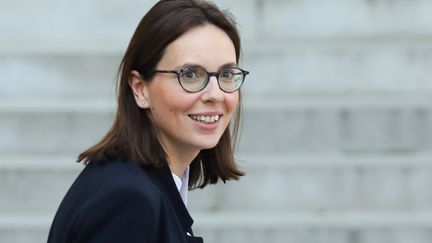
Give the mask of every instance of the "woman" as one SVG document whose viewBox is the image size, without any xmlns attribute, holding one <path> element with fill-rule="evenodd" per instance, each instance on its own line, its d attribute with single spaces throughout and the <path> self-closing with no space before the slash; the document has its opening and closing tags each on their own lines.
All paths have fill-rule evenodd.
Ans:
<svg viewBox="0 0 432 243">
<path fill-rule="evenodd" d="M 240 87 L 248 73 L 237 66 L 240 55 L 240 38 L 233 20 L 211 3 L 194 0 L 165 0 L 157 3 L 143 18 L 135 31 L 121 64 L 119 72 L 118 108 L 113 126 L 101 141 L 79 155 L 78 161 L 87 165 L 68 191 L 59 208 L 52 224 L 48 239 L 49 243 L 82 242 L 126 242 L 131 243 L 202 242 L 201 237 L 194 237 L 191 228 L 193 221 L 186 208 L 188 188 L 202 188 L 219 180 L 237 179 L 243 175 L 234 162 L 233 152 L 240 116 Z M 230 126 L 233 133 L 231 137 Z"/>
</svg>

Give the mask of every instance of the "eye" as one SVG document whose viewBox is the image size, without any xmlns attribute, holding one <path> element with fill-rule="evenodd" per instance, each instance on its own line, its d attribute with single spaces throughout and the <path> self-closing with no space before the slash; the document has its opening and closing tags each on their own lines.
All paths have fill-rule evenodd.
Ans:
<svg viewBox="0 0 432 243">
<path fill-rule="evenodd" d="M 196 78 L 197 74 L 196 76 L 196 72 L 189 70 L 184 72 L 183 73 L 183 77 L 186 78 L 193 79 L 191 78 Z"/>
<path fill-rule="evenodd" d="M 187 80 L 196 80 L 201 78 L 202 76 L 202 72 L 197 68 L 186 68 L 181 70 L 181 74 L 180 75 L 182 79 Z"/>
<path fill-rule="evenodd" d="M 232 79 L 235 73 L 234 74 L 234 70 L 230 69 L 225 69 L 227 70 L 223 70 L 220 74 L 220 77 L 224 79 Z"/>
<path fill-rule="evenodd" d="M 205 81 L 206 72 L 198 67 L 188 67 L 181 70 L 180 71 L 180 80 L 183 84 L 190 83 L 190 84 L 195 83 L 199 83 L 203 81 Z"/>
<path fill-rule="evenodd" d="M 242 77 L 243 74 L 239 69 L 235 68 L 229 68 L 220 72 L 220 77 L 222 80 L 231 81 L 236 80 Z"/>
<path fill-rule="evenodd" d="M 181 75 L 182 75 L 183 78 L 189 79 L 193 79 L 197 77 L 197 75 L 196 71 L 192 70 L 186 70 L 184 71 L 183 71 Z"/>
</svg>

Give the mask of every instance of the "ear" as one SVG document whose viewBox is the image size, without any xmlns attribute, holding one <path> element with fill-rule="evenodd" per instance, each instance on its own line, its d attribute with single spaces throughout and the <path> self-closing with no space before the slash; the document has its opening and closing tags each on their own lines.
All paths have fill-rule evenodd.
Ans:
<svg viewBox="0 0 432 243">
<path fill-rule="evenodd" d="M 142 79 L 140 75 L 137 71 L 133 70 L 130 75 L 129 78 L 128 82 L 131 89 L 133 93 L 137 106 L 143 109 L 146 109 L 150 107 L 150 99 L 149 94 L 148 83 L 143 80 Z"/>
</svg>

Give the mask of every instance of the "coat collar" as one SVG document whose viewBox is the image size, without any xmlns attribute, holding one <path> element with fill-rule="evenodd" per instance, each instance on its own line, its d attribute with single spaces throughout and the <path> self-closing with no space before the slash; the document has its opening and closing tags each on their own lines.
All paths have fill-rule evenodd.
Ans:
<svg viewBox="0 0 432 243">
<path fill-rule="evenodd" d="M 173 178 L 171 171 L 168 166 L 160 168 L 152 169 L 152 174 L 153 174 L 152 178 L 155 182 L 155 185 L 166 195 L 168 200 L 176 215 L 179 220 L 184 232 L 188 232 L 192 234 L 191 229 L 192 223 L 193 225 L 193 220 L 188 211 L 181 197 Z"/>
</svg>

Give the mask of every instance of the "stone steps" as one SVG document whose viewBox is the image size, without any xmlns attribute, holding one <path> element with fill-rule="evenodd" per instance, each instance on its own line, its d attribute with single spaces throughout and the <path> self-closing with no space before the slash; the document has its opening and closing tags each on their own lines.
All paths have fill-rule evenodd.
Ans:
<svg viewBox="0 0 432 243">
<path fill-rule="evenodd" d="M 286 243 L 303 242 L 318 240 L 336 243 L 341 242 L 364 242 L 379 243 L 386 239 L 390 239 L 396 243 L 423 243 L 430 242 L 430 231 L 432 227 L 431 211 L 399 212 L 386 211 L 378 212 L 371 212 L 353 211 L 351 212 L 313 213 L 299 212 L 273 214 L 252 212 L 238 212 L 193 214 L 195 222 L 194 224 L 195 234 L 205 237 L 206 242 L 219 243 L 238 241 L 258 243 L 268 241 L 274 243 L 282 242 Z M 14 216 L 0 217 L 0 233 L 7 242 L 21 243 L 28 242 L 42 242 L 46 241 L 47 234 L 52 218 L 43 216 Z"/>
<path fill-rule="evenodd" d="M 302 92 L 330 93 L 335 92 L 347 93 L 378 92 L 417 92 L 432 91 L 432 86 L 429 77 L 429 67 L 432 60 L 430 38 L 419 39 L 407 37 L 399 39 L 385 38 L 377 40 L 373 38 L 331 39 L 317 39 L 309 40 L 301 39 L 272 41 L 268 43 L 264 41 L 249 46 L 245 45 L 242 66 L 251 71 L 250 77 L 245 81 L 244 89 L 249 92 L 259 93 L 276 91 L 289 93 Z"/>
<path fill-rule="evenodd" d="M 397 211 L 428 210 L 432 202 L 432 194 L 427 186 L 432 182 L 432 166 L 430 153 L 422 154 L 376 155 L 343 155 L 339 154 L 297 155 L 288 154 L 283 156 L 238 154 L 239 166 L 247 172 L 247 176 L 238 181 L 210 186 L 203 190 L 197 189 L 190 193 L 189 207 L 196 212 L 256 211 L 265 212 L 281 212 L 300 211 L 321 212 L 363 210 L 393 210 Z M 82 165 L 74 163 L 74 156 L 70 155 L 56 156 L 26 155 L 4 156 L 0 156 L 0 190 L 5 200 L 0 201 L 0 214 L 48 214 L 53 215 L 67 190 L 82 168 Z"/>
<path fill-rule="evenodd" d="M 244 93 L 265 93 L 278 92 L 282 94 L 311 93 L 337 94 L 352 93 L 377 93 L 432 92 L 432 85 L 429 79 L 429 67 L 432 62 L 432 46 L 430 40 L 407 40 L 395 41 L 391 39 L 386 41 L 360 41 L 348 42 L 339 40 L 304 44 L 305 40 L 270 42 L 254 42 L 244 47 L 244 57 L 239 65 L 251 72 L 244 84 Z M 116 74 L 124 47 L 121 47 L 113 42 L 107 41 L 103 44 L 82 42 L 82 44 L 72 43 L 72 47 L 62 47 L 56 51 L 56 44 L 49 44 L 45 47 L 36 47 L 42 53 L 34 53 L 19 46 L 15 47 L 23 53 L 0 53 L 0 70 L 4 77 L 1 81 L 0 97 L 13 98 L 45 97 L 64 98 L 106 98 L 115 96 Z M 8 52 L 14 52 L 9 47 Z M 28 89 L 22 89 L 23 85 Z"/>
<path fill-rule="evenodd" d="M 427 1 L 418 1 L 411 3 L 400 1 L 370 1 L 366 0 L 350 1 L 333 0 L 318 4 L 312 0 L 295 2 L 275 0 L 265 1 L 257 0 L 253 1 L 245 0 L 230 1 L 226 0 L 213 1 L 224 8 L 229 8 L 234 14 L 246 39 L 273 39 L 288 38 L 292 36 L 309 37 L 350 36 L 378 35 L 399 33 L 400 35 L 431 34 L 431 18 L 428 10 L 432 7 L 431 3 Z M 21 4 L 12 0 L 2 1 L 2 8 L 0 22 L 0 29 L 4 32 L 12 33 L 1 38 L 10 41 L 16 40 L 21 41 L 32 40 L 36 43 L 47 39 L 56 40 L 72 39 L 81 40 L 127 39 L 142 16 L 155 1 L 139 1 L 133 0 L 126 5 L 111 0 L 102 2 L 98 0 L 93 0 L 80 3 L 45 1 L 37 4 L 29 3 L 27 8 L 22 8 Z"/>
<path fill-rule="evenodd" d="M 244 210 L 279 211 L 302 210 L 316 212 L 339 210 L 398 210 L 429 209 L 432 202 L 432 194 L 425 185 L 429 184 L 432 177 L 432 168 L 429 155 L 417 156 L 413 155 L 373 156 L 352 155 L 348 156 L 327 156 L 323 154 L 318 154 L 314 156 L 298 156 L 288 155 L 284 157 L 258 156 L 254 159 L 245 158 L 240 164 L 248 174 L 238 182 L 232 182 L 202 191 L 192 192 L 190 205 L 204 211 Z"/>
<path fill-rule="evenodd" d="M 430 242 L 431 236 L 430 230 L 432 225 L 429 212 L 406 213 L 388 212 L 338 212 L 340 213 L 319 214 L 297 213 L 280 213 L 271 215 L 258 213 L 252 213 L 240 214 L 232 213 L 216 215 L 208 215 L 205 220 L 198 215 L 195 219 L 197 225 L 195 232 L 204 236 L 208 242 L 248 242 L 255 243 L 270 242 L 274 243 L 319 242 L 344 243 L 350 242 L 369 243 L 380 243 L 388 241 L 394 243 L 423 243 Z"/>
<path fill-rule="evenodd" d="M 312 99 L 307 95 L 285 99 L 268 96 L 246 96 L 243 113 L 244 119 L 238 153 L 308 153 L 337 152 L 353 153 L 364 152 L 420 152 L 429 150 L 432 146 L 431 98 L 426 94 L 411 95 L 354 96 L 316 96 Z M 108 99 L 91 100 L 87 99 L 50 99 L 40 100 L 36 99 L 22 100 L 0 100 L 0 132 L 3 137 L 0 143 L 0 152 L 4 154 L 49 153 L 69 153 L 76 154 L 98 141 L 112 124 L 114 109 L 113 101 Z"/>
<path fill-rule="evenodd" d="M 196 228 L 229 228 L 233 227 L 240 228 L 250 228 L 256 230 L 260 228 L 269 228 L 302 227 L 306 228 L 311 227 L 350 229 L 369 229 L 385 227 L 388 228 L 412 228 L 416 227 L 423 228 L 432 228 L 432 211 L 407 211 L 403 212 L 387 211 L 384 210 L 375 212 L 353 211 L 319 213 L 297 212 L 268 213 L 252 212 L 222 212 L 196 213 L 192 212 Z M 51 224 L 52 218 L 44 215 L 17 215 L 3 215 L 0 219 L 0 228 L 32 227 L 43 228 L 47 228 Z"/>
<path fill-rule="evenodd" d="M 241 141 L 237 148 L 239 163 L 248 174 L 238 182 L 231 182 L 191 192 L 189 206 L 195 219 L 196 233 L 205 236 L 206 242 L 339 243 L 432 243 L 432 195 L 428 187 L 432 181 L 432 106 L 430 72 L 432 61 L 432 18 L 430 12 L 432 2 L 424 0 L 412 1 L 364 0 L 353 1 L 331 0 L 318 2 L 314 0 L 292 1 L 270 0 L 214 0 L 221 6 L 231 9 L 237 19 L 244 43 L 242 67 L 252 72 L 244 86 L 244 118 Z M 20 1 L 5 0 L 0 3 L 0 132 L 0 191 L 6 200 L 0 200 L 0 242 L 15 243 L 44 242 L 54 213 L 62 197 L 83 166 L 73 163 L 77 153 L 98 141 L 112 123 L 114 108 L 116 71 L 129 39 L 140 18 L 155 1 L 130 0 L 127 4 L 115 0 L 75 2 L 45 0 L 25 3 L 25 9 Z"/>
</svg>

